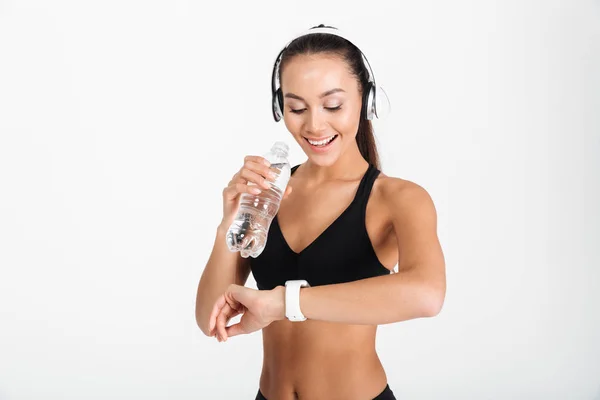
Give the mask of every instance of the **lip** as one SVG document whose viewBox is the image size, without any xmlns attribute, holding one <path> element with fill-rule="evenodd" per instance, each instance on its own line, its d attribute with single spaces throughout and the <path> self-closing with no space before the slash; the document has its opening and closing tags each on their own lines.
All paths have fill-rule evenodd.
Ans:
<svg viewBox="0 0 600 400">
<path fill-rule="evenodd" d="M 337 135 L 333 134 L 335 135 L 331 135 L 317 138 L 302 136 L 306 139 L 314 141 L 319 141 L 330 138 Z"/>
<path fill-rule="evenodd" d="M 312 139 L 312 138 L 309 140 L 323 140 L 331 137 L 334 136 L 334 139 L 329 142 L 326 146 L 320 147 L 315 146 L 309 143 L 307 137 L 303 137 L 308 145 L 313 152 L 319 153 L 323 153 L 329 151 L 337 141 L 339 135 L 335 134 L 337 135 L 333 135 L 319 139 Z"/>
</svg>

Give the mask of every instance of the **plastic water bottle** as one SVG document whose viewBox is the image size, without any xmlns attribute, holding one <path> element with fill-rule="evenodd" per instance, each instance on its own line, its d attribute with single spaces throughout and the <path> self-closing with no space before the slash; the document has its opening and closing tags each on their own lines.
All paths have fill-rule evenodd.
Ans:
<svg viewBox="0 0 600 400">
<path fill-rule="evenodd" d="M 276 179 L 267 181 L 271 184 L 271 189 L 264 189 L 257 195 L 246 193 L 240 194 L 240 203 L 238 212 L 226 235 L 226 239 L 229 250 L 233 252 L 239 251 L 244 259 L 250 256 L 256 258 L 261 254 L 266 244 L 268 231 L 272 221 L 279 209 L 281 199 L 289 181 L 291 173 L 291 167 L 287 158 L 289 153 L 289 146 L 283 142 L 276 142 L 264 156 L 271 164 L 270 168 L 276 175 Z M 257 185 L 249 182 L 252 187 Z"/>
</svg>

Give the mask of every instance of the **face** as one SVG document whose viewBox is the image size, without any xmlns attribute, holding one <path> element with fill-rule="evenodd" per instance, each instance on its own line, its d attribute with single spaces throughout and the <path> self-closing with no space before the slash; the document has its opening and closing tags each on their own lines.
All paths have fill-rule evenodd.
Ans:
<svg viewBox="0 0 600 400">
<path fill-rule="evenodd" d="M 284 121 L 287 128 L 313 163 L 325 166 L 333 164 L 345 150 L 352 146 L 356 146 L 356 136 L 360 120 L 361 103 L 362 99 L 357 79 L 349 71 L 347 65 L 341 57 L 327 54 L 299 55 L 288 61 L 281 72 L 281 86 L 284 98 Z"/>
</svg>

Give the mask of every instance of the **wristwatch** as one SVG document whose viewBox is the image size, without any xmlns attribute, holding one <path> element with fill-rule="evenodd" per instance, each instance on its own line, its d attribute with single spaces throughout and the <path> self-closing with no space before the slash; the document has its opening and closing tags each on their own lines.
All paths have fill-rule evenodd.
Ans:
<svg viewBox="0 0 600 400">
<path fill-rule="evenodd" d="M 289 280 L 285 282 L 285 314 L 287 319 L 293 322 L 303 321 L 307 319 L 302 313 L 300 309 L 300 287 L 311 287 L 306 280 Z"/>
</svg>

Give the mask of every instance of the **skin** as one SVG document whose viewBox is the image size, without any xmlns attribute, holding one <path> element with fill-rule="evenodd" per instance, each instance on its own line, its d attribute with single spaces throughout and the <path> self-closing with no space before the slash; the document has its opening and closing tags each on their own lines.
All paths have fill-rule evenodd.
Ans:
<svg viewBox="0 0 600 400">
<path fill-rule="evenodd" d="M 444 257 L 437 235 L 437 219 L 434 205 L 427 191 L 415 183 L 380 173 L 374 184 L 367 206 L 365 221 L 368 235 L 378 258 L 385 267 L 391 270 L 398 264 L 398 273 L 341 284 L 302 288 L 300 292 L 300 306 L 307 320 L 302 322 L 290 322 L 285 317 L 285 289 L 282 285 L 270 290 L 260 291 L 234 284 L 215 302 L 210 318 L 210 334 L 220 342 L 234 336 L 262 330 L 264 351 L 263 367 L 259 388 L 268 399 L 372 399 L 384 389 L 387 377 L 375 349 L 376 330 L 378 325 L 437 315 L 443 304 L 446 286 Z M 362 99 L 359 84 L 342 59 L 333 54 L 297 55 L 284 67 L 281 76 L 284 93 L 284 119 L 286 127 L 308 157 L 291 178 L 278 213 L 278 219 L 283 235 L 293 251 L 300 252 L 318 237 L 342 212 L 352 200 L 368 164 L 360 153 L 355 139 L 359 122 Z M 331 151 L 323 154 L 315 153 L 304 137 L 324 138 L 338 134 Z M 243 316 L 237 324 L 227 326 L 229 320 L 239 314 Z M 324 92 L 340 87 L 343 91 L 320 97 Z M 340 110 L 334 111 L 325 108 L 340 106 Z M 297 114 L 290 110 L 304 110 Z M 325 203 L 328 207 L 314 207 Z"/>
</svg>

